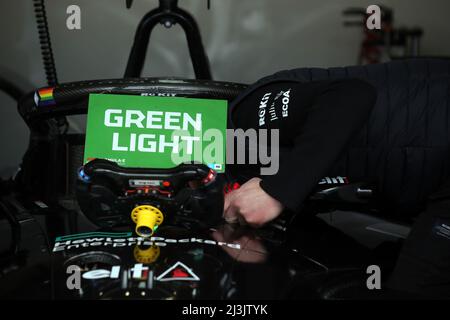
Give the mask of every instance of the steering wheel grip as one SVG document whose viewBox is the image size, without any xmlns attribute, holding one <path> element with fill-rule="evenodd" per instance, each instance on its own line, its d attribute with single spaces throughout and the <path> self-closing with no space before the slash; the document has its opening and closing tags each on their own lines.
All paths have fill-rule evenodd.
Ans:
<svg viewBox="0 0 450 320">
<path fill-rule="evenodd" d="M 83 114 L 87 113 L 89 94 L 96 93 L 140 95 L 151 96 L 172 96 L 198 98 L 223 99 L 230 101 L 234 99 L 237 95 L 247 87 L 247 85 L 237 83 L 202 80 L 198 80 L 167 78 L 131 78 L 127 79 L 120 79 L 98 80 L 75 82 L 61 84 L 55 87 L 47 88 L 42 88 L 27 94 L 20 100 L 18 106 L 19 112 L 29 126 L 31 126 L 38 120 L 43 120 L 50 119 L 65 115 Z"/>
</svg>

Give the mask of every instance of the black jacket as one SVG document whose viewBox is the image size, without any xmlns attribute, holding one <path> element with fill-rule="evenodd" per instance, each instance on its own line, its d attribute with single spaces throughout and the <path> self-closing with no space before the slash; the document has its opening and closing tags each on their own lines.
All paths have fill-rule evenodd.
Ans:
<svg viewBox="0 0 450 320">
<path fill-rule="evenodd" d="M 389 62 L 384 64 L 323 69 L 319 68 L 304 68 L 282 71 L 260 80 L 243 92 L 231 105 L 231 115 L 235 108 L 239 108 L 243 100 L 262 85 L 275 81 L 293 81 L 304 82 L 345 79 L 361 79 L 376 87 L 377 99 L 368 119 L 359 132 L 354 134 L 349 144 L 337 160 L 330 161 L 331 166 L 325 174 L 330 175 L 346 175 L 352 180 L 368 180 L 377 182 L 382 199 L 392 214 L 411 214 L 417 212 L 428 195 L 440 185 L 449 176 L 450 168 L 449 148 L 450 144 L 450 111 L 450 61 L 437 59 L 420 59 Z M 294 190 L 304 182 L 298 180 L 286 186 Z"/>
</svg>

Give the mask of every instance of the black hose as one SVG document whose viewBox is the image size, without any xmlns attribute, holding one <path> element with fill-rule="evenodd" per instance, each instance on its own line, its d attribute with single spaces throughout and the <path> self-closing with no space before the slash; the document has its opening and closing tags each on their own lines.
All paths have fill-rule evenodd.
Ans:
<svg viewBox="0 0 450 320">
<path fill-rule="evenodd" d="M 56 68 L 54 60 L 49 31 L 46 13 L 44 0 L 33 0 L 34 4 L 34 8 L 38 31 L 44 68 L 48 84 L 48 86 L 56 86 L 58 83 Z M 63 117 L 56 118 L 57 127 L 64 127 L 64 133 L 68 132 L 69 125 L 67 119 Z"/>
<path fill-rule="evenodd" d="M 50 38 L 45 7 L 44 0 L 34 0 L 34 8 L 38 31 L 42 57 L 46 76 L 47 80 L 49 86 L 54 86 L 58 83 L 56 70 Z"/>
</svg>

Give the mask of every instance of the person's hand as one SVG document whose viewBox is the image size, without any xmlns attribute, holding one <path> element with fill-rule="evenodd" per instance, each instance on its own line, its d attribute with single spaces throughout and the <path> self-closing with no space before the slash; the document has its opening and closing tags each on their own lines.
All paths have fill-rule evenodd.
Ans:
<svg viewBox="0 0 450 320">
<path fill-rule="evenodd" d="M 252 178 L 240 187 L 240 188 L 229 193 L 225 196 L 224 207 L 224 218 L 229 223 L 236 223 L 240 220 L 254 227 L 258 227 L 276 218 L 283 211 L 283 205 L 278 201 L 266 193 L 260 186 L 261 178 Z"/>
</svg>

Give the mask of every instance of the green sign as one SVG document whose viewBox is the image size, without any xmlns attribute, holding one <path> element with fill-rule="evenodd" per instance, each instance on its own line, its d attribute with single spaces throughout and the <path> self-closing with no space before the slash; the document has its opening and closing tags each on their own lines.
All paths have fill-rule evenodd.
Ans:
<svg viewBox="0 0 450 320">
<path fill-rule="evenodd" d="M 223 100 L 199 99 L 172 97 L 157 97 L 103 94 L 90 94 L 89 103 L 84 159 L 85 163 L 96 158 L 108 159 L 126 167 L 157 168 L 171 168 L 183 162 L 195 161 L 203 163 L 219 172 L 223 172 L 225 168 L 225 158 L 227 111 L 227 101 Z"/>
</svg>

